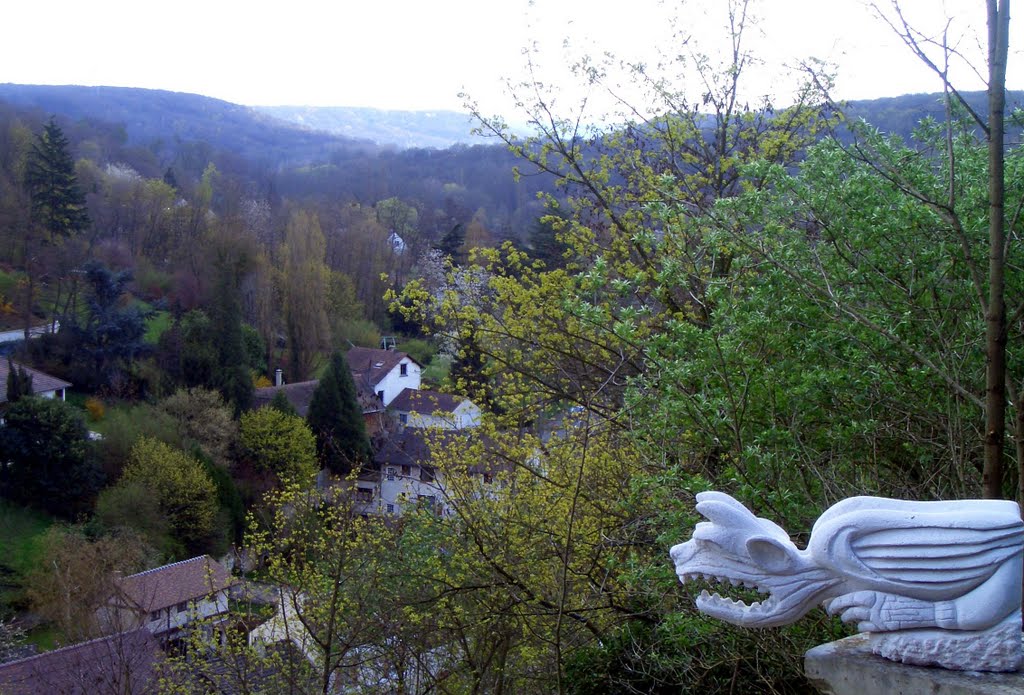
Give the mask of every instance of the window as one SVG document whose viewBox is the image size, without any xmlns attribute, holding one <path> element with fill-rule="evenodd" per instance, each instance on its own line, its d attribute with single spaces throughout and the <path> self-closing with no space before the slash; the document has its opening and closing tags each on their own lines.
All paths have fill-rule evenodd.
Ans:
<svg viewBox="0 0 1024 695">
<path fill-rule="evenodd" d="M 441 510 L 438 504 L 435 496 L 419 495 L 417 500 L 420 507 L 428 510 L 436 514 L 440 514 Z"/>
<path fill-rule="evenodd" d="M 435 474 L 433 469 L 425 466 L 420 468 L 420 481 L 425 482 L 433 482 L 435 479 Z"/>
<path fill-rule="evenodd" d="M 404 477 L 411 477 L 411 465 L 401 465 L 401 475 Z"/>
<path fill-rule="evenodd" d="M 149 614 L 149 619 L 150 621 L 154 621 L 160 619 L 161 615 L 161 611 L 157 610 L 158 611 L 154 611 Z"/>
<path fill-rule="evenodd" d="M 408 414 L 406 413 L 400 413 L 399 416 L 400 423 L 403 425 L 407 425 L 408 421 Z"/>
<path fill-rule="evenodd" d="M 395 505 L 389 502 L 386 506 L 386 510 L 388 514 L 393 514 L 395 511 Z"/>
<path fill-rule="evenodd" d="M 385 394 L 384 390 L 378 390 L 377 393 L 378 398 L 379 398 L 383 403 Z"/>
<path fill-rule="evenodd" d="M 373 492 L 372 488 L 358 487 L 356 493 L 356 497 L 357 501 L 362 502 L 372 502 L 373 498 Z"/>
<path fill-rule="evenodd" d="M 394 481 L 396 478 L 396 469 L 393 467 L 388 467 L 386 470 L 386 479 L 389 481 Z"/>
<path fill-rule="evenodd" d="M 400 366 L 400 377 L 404 377 L 408 376 L 408 364 L 406 363 L 401 363 Z"/>
<path fill-rule="evenodd" d="M 187 602 L 181 602 L 176 605 L 176 610 L 178 613 L 182 613 L 186 611 L 187 609 Z"/>
</svg>

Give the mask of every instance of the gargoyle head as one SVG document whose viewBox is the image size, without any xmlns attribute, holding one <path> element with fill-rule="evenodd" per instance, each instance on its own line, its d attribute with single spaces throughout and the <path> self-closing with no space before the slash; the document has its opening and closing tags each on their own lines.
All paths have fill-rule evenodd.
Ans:
<svg viewBox="0 0 1024 695">
<path fill-rule="evenodd" d="M 697 509 L 708 521 L 697 524 L 691 540 L 673 547 L 670 552 L 681 582 L 704 580 L 724 582 L 753 589 L 768 596 L 765 600 L 750 604 L 703 590 L 697 600 L 697 607 L 705 614 L 738 625 L 749 627 L 771 627 L 791 623 L 813 608 L 827 589 L 841 580 L 815 565 L 809 554 L 796 548 L 782 528 L 768 520 L 757 517 L 729 495 L 717 492 L 704 492 L 697 495 Z"/>
</svg>

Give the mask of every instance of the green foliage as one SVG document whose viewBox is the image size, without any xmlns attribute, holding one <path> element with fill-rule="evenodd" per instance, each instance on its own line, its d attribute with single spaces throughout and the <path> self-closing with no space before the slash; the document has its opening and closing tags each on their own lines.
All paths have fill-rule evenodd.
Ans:
<svg viewBox="0 0 1024 695">
<path fill-rule="evenodd" d="M 197 386 L 212 387 L 217 369 L 218 357 L 210 319 L 204 311 L 194 309 L 181 316 L 170 329 L 161 334 L 158 344 L 158 361 L 173 383 L 191 387 Z"/>
<path fill-rule="evenodd" d="M 180 449 L 183 442 L 177 421 L 166 411 L 147 403 L 140 403 L 130 406 L 122 405 L 109 409 L 103 421 L 91 425 L 103 435 L 102 439 L 94 444 L 97 459 L 110 481 L 120 478 L 123 467 L 127 464 L 132 448 L 137 440 L 143 436 L 153 438 Z"/>
<path fill-rule="evenodd" d="M 355 384 L 343 353 L 336 352 L 314 391 L 306 421 L 316 437 L 317 454 L 322 465 L 337 474 L 346 475 L 364 463 L 369 462 L 372 456 L 360 405 L 357 399 Z"/>
<path fill-rule="evenodd" d="M 268 406 L 286 415 L 298 416 L 298 413 L 283 391 L 277 391 Z"/>
<path fill-rule="evenodd" d="M 242 320 L 241 297 L 241 282 L 250 265 L 250 260 L 244 252 L 240 252 L 229 244 L 222 242 L 217 250 L 218 256 L 214 264 L 216 279 L 211 315 L 212 337 L 217 350 L 217 364 L 214 376 L 214 383 L 237 417 L 252 404 L 253 382 L 248 358 L 252 356 L 246 349 Z M 256 343 L 256 359 L 260 359 L 261 348 Z"/>
<path fill-rule="evenodd" d="M 425 368 L 430 366 L 431 363 L 438 351 L 436 347 L 426 340 L 415 338 L 410 339 L 403 339 L 399 346 L 402 351 L 408 354 L 421 365 Z"/>
<path fill-rule="evenodd" d="M 9 499 L 41 509 L 60 517 L 69 519 L 91 507 L 92 501 L 105 477 L 90 456 L 86 428 L 80 411 L 58 399 L 26 397 L 12 404 L 5 414 L 5 423 L 0 429 L 0 450 L 5 452 L 6 464 L 0 472 L 0 493 Z"/>
<path fill-rule="evenodd" d="M 183 448 L 198 447 L 206 455 L 216 462 L 224 464 L 227 460 L 229 451 L 237 435 L 237 423 L 233 420 L 231 411 L 217 391 L 203 388 L 180 389 L 159 404 L 159 408 L 173 418 L 177 425 Z"/>
<path fill-rule="evenodd" d="M 275 408 L 271 407 L 243 413 L 240 422 L 239 442 L 244 456 L 259 470 L 272 472 L 280 481 L 304 483 L 312 479 L 318 469 L 316 439 L 306 422 L 300 416 L 287 414 Z"/>
<path fill-rule="evenodd" d="M 76 385 L 93 391 L 125 381 L 134 361 L 146 352 L 145 331 L 150 312 L 135 304 L 126 304 L 124 300 L 132 275 L 129 271 L 114 272 L 97 262 L 89 262 L 84 267 L 85 278 L 88 285 L 87 309 L 84 322 L 79 323 L 75 317 L 66 315 L 62 332 L 71 331 L 72 342 L 69 348 L 72 378 Z"/>
<path fill-rule="evenodd" d="M 26 577 L 31 570 L 39 565 L 43 550 L 43 543 L 47 530 L 54 522 L 53 517 L 33 509 L 10 503 L 6 500 L 0 499 L 0 571 L 4 575 L 7 586 L 0 590 L 0 613 L 4 613 L 8 607 L 22 608 L 27 600 L 23 592 Z"/>
<path fill-rule="evenodd" d="M 200 462 L 184 453 L 156 440 L 143 437 L 136 442 L 119 486 L 134 484 L 142 486 L 156 499 L 160 511 L 167 520 L 169 533 L 188 553 L 197 554 L 205 552 L 217 543 L 217 523 L 218 504 L 216 487 Z"/>
<path fill-rule="evenodd" d="M 98 496 L 95 509 L 95 522 L 109 533 L 117 533 L 129 531 L 137 534 L 163 557 L 170 557 L 181 554 L 181 549 L 170 535 L 169 520 L 165 517 L 158 498 L 149 487 L 138 481 L 120 483 L 105 489 Z"/>
</svg>

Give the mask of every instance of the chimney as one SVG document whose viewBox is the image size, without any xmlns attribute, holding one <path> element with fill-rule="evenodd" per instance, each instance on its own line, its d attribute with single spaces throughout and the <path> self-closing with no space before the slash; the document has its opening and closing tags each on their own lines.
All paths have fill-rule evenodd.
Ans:
<svg viewBox="0 0 1024 695">
<path fill-rule="evenodd" d="M 283 377 L 283 370 L 279 367 L 275 369 L 274 376 L 274 386 L 280 387 L 284 384 Z"/>
</svg>

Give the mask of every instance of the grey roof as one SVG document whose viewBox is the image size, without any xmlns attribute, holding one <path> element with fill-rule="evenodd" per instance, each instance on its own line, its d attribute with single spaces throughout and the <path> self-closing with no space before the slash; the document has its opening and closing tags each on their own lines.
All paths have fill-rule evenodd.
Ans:
<svg viewBox="0 0 1024 695">
<path fill-rule="evenodd" d="M 427 415 L 438 412 L 452 413 L 466 399 L 462 397 L 430 390 L 419 390 L 406 388 L 391 401 L 387 408 L 399 411 L 412 412 Z"/>
<path fill-rule="evenodd" d="M 44 372 L 29 367 L 17 362 L 12 362 L 16 368 L 23 368 L 32 378 L 32 388 L 33 394 L 39 394 L 69 388 L 72 384 Z M 7 359 L 0 357 L 0 402 L 6 402 L 6 385 L 10 370 Z"/>
<path fill-rule="evenodd" d="M 289 402 L 299 415 L 303 417 L 307 416 L 313 393 L 318 385 L 318 380 L 307 381 L 254 389 L 252 407 L 256 409 L 269 405 L 279 391 L 283 393 Z"/>
<path fill-rule="evenodd" d="M 255 389 L 253 395 L 252 409 L 258 409 L 269 405 L 279 391 L 283 393 L 298 415 L 304 418 L 307 416 L 314 392 L 320 380 L 307 381 Z M 379 412 L 384 408 L 376 393 L 353 374 L 357 393 L 357 399 L 364 414 Z"/>
<path fill-rule="evenodd" d="M 101 692 L 120 692 L 141 693 L 155 692 L 155 666 L 162 658 L 157 642 L 148 630 L 140 629 L 69 646 L 16 661 L 0 664 L 0 691 L 7 695 L 36 695 L 40 693 L 58 693 L 62 695 L 94 695 Z"/>
</svg>

